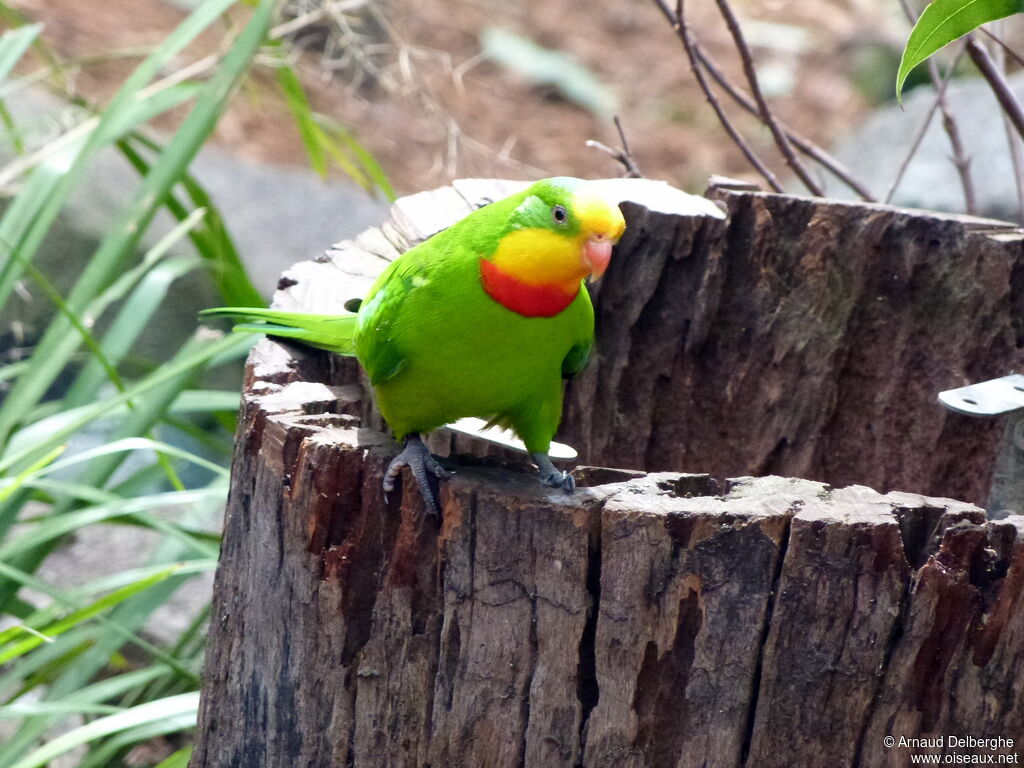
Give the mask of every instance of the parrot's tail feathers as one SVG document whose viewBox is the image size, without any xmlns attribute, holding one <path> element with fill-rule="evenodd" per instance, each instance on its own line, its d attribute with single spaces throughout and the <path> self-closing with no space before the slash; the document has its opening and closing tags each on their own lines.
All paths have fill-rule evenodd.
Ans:
<svg viewBox="0 0 1024 768">
<path fill-rule="evenodd" d="M 234 326 L 234 331 L 264 333 L 271 336 L 295 339 L 309 345 L 343 355 L 355 355 L 354 338 L 356 315 L 326 315 L 255 308 L 233 307 L 223 307 L 204 310 L 199 314 L 205 316 L 222 316 L 244 321 Z"/>
</svg>

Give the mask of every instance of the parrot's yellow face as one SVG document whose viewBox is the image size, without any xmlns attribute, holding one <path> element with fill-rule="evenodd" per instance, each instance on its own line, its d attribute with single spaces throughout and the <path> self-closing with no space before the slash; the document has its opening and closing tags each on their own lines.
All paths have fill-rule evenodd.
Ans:
<svg viewBox="0 0 1024 768">
<path fill-rule="evenodd" d="M 501 238 L 491 260 L 495 267 L 510 278 L 529 286 L 544 286 L 557 289 L 570 296 L 576 296 L 581 280 L 589 276 L 596 280 L 603 275 L 609 264 L 613 246 L 620 240 L 625 228 L 625 221 L 616 203 L 601 195 L 586 182 L 566 181 L 563 187 L 558 178 L 544 183 L 517 208 L 509 228 Z"/>
</svg>

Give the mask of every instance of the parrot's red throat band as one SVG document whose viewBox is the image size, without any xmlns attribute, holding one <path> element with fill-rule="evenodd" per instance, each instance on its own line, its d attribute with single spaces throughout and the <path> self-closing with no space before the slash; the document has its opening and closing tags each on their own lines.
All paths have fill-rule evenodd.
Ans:
<svg viewBox="0 0 1024 768">
<path fill-rule="evenodd" d="M 503 271 L 492 262 L 486 259 L 481 259 L 481 279 L 484 290 L 492 298 L 508 309 L 526 317 L 553 317 L 567 308 L 575 299 L 579 291 L 579 285 L 571 292 L 567 292 L 557 285 L 533 285 L 523 282 Z"/>
</svg>

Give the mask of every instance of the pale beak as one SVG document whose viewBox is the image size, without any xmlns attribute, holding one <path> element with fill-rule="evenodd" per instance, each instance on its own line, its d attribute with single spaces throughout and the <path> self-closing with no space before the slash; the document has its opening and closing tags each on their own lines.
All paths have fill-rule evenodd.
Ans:
<svg viewBox="0 0 1024 768">
<path fill-rule="evenodd" d="M 592 282 L 598 282 L 609 266 L 613 247 L 613 240 L 602 234 L 591 235 L 584 244 L 583 255 L 583 263 L 589 270 Z"/>
</svg>

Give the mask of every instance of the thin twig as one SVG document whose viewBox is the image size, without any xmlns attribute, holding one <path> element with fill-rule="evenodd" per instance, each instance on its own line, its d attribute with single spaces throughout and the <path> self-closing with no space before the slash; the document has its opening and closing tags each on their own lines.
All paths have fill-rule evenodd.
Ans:
<svg viewBox="0 0 1024 768">
<path fill-rule="evenodd" d="M 1024 139 L 1024 109 L 1012 92 L 1004 76 L 995 65 L 987 51 L 974 39 L 973 35 L 967 35 L 966 49 L 968 54 L 992 89 L 1004 112 L 1020 136 Z"/>
<path fill-rule="evenodd" d="M 758 172 L 775 192 L 782 193 L 784 189 L 773 172 L 761 161 L 730 121 L 706 79 L 694 51 L 694 43 L 685 20 L 684 0 L 678 0 L 674 16 L 664 0 L 655 0 L 672 25 L 684 48 L 689 59 L 693 73 L 708 102 L 716 114 L 723 128 L 744 155 L 747 160 Z"/>
<path fill-rule="evenodd" d="M 740 55 L 744 71 L 751 93 L 755 100 L 764 123 L 769 129 L 786 162 L 813 195 L 823 197 L 823 192 L 794 152 L 791 143 L 779 126 L 761 91 L 755 69 L 751 52 L 746 42 L 736 18 L 726 0 L 715 0 L 730 32 Z"/>
<path fill-rule="evenodd" d="M 621 149 L 617 150 L 595 140 L 586 140 L 586 146 L 596 148 L 607 154 L 622 165 L 624 169 L 623 178 L 643 178 L 644 176 L 637 165 L 633 157 L 623 130 L 619 117 L 615 115 L 613 119 L 620 138 Z"/>
<path fill-rule="evenodd" d="M 914 139 L 908 152 L 901 163 L 896 175 L 890 186 L 884 199 L 884 203 L 890 203 L 910 163 L 920 147 L 930 125 L 931 121 L 939 106 L 940 101 L 936 99 L 932 104 Z M 945 77 L 941 82 L 938 88 L 940 94 L 944 93 L 963 54 L 965 49 L 961 49 L 948 69 Z"/>
<path fill-rule="evenodd" d="M 643 174 L 635 162 L 621 123 L 619 116 L 615 114 L 613 121 L 619 135 L 624 157 L 623 161 L 626 166 L 627 173 L 626 176 L 630 178 L 643 178 Z"/>
<path fill-rule="evenodd" d="M 977 213 L 977 208 L 972 179 L 970 173 L 970 157 L 966 154 L 961 140 L 958 126 L 945 98 L 944 89 L 939 89 L 942 79 L 937 66 L 931 57 L 928 61 L 929 74 L 937 93 L 937 100 L 938 108 L 942 115 L 942 121 L 943 127 L 949 139 L 952 151 L 952 161 L 959 176 L 964 197 L 966 212 L 973 215 Z"/>
<path fill-rule="evenodd" d="M 1021 140 L 1014 131 L 1006 114 L 1002 113 L 1002 120 L 1005 130 L 1018 199 L 1019 208 L 1018 219 L 1024 221 L 1024 158 L 1021 151 Z M 1005 74 L 1006 70 L 1006 60 L 1005 51 L 999 47 L 995 47 L 992 52 L 995 63 Z"/>
<path fill-rule="evenodd" d="M 921 125 L 907 153 L 902 161 L 892 182 L 883 200 L 886 204 L 890 203 L 910 163 L 916 154 L 931 123 L 932 118 L 938 109 L 939 101 L 935 100 L 932 104 Z M 949 73 L 941 85 L 943 90 L 948 81 Z"/>
<path fill-rule="evenodd" d="M 875 202 L 875 198 L 867 188 L 854 177 L 849 169 L 826 151 L 782 122 L 778 124 L 796 148 L 807 156 L 820 164 L 867 202 Z M 694 50 L 699 61 L 721 88 L 732 97 L 734 101 L 755 117 L 760 117 L 757 105 L 747 94 L 731 82 L 699 44 L 694 43 Z"/>
<path fill-rule="evenodd" d="M 930 78 L 936 93 L 936 104 L 942 115 L 942 125 L 949 139 L 952 151 L 952 161 L 957 171 L 960 180 L 965 202 L 965 207 L 968 214 L 975 214 L 977 209 L 975 200 L 974 189 L 970 173 L 970 158 L 966 155 L 960 137 L 958 126 L 945 97 L 945 88 L 940 86 L 942 79 L 934 59 L 930 56 L 927 63 Z M 914 25 L 916 18 L 907 0 L 900 0 L 900 4 L 909 22 Z M 955 64 L 950 69 L 951 73 L 955 68 Z"/>
<path fill-rule="evenodd" d="M 349 0 L 345 2 L 328 3 L 311 11 L 295 17 L 272 28 L 269 36 L 273 39 L 280 39 L 291 33 L 304 29 L 313 24 L 334 16 L 360 9 L 367 4 L 367 0 Z"/>
<path fill-rule="evenodd" d="M 1024 158 L 1021 147 L 1021 139 L 1013 130 L 1008 119 L 1004 113 L 1003 120 L 1007 137 L 1018 197 L 1019 209 L 1018 220 L 1024 221 Z"/>
</svg>

